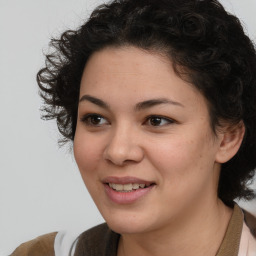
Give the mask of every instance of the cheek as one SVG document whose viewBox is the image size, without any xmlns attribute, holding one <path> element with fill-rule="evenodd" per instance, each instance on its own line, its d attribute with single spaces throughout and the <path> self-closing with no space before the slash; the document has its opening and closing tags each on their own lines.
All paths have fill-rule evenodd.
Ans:
<svg viewBox="0 0 256 256">
<path fill-rule="evenodd" d="M 179 143 L 174 142 L 163 147 L 161 151 L 155 150 L 155 164 L 160 175 L 159 178 L 161 186 L 159 188 L 163 195 L 162 200 L 165 205 L 171 204 L 178 208 L 180 207 L 184 207 L 192 202 L 196 202 L 203 195 L 211 195 L 216 193 L 215 188 L 215 182 L 213 166 L 214 165 L 213 154 L 209 152 L 209 147 L 207 153 L 204 143 L 200 143 L 189 140 L 185 140 Z"/>
<path fill-rule="evenodd" d="M 93 171 L 97 168 L 97 166 L 98 162 L 99 164 L 100 158 L 101 153 L 100 155 L 102 149 L 100 147 L 101 144 L 94 140 L 89 136 L 82 133 L 78 130 L 75 136 L 74 141 L 74 153 L 75 159 L 83 179 L 88 176 L 96 172 Z"/>
<path fill-rule="evenodd" d="M 212 145 L 207 136 L 193 135 L 191 131 L 190 133 L 191 136 L 187 137 L 186 136 L 175 138 L 174 137 L 167 142 L 157 144 L 156 142 L 154 145 L 154 151 L 155 152 L 151 151 L 151 155 L 154 160 L 154 164 L 164 177 L 168 177 L 169 178 L 164 180 L 167 182 L 180 184 L 189 179 L 194 179 L 194 177 L 202 176 L 207 175 L 207 172 L 211 171 L 214 164 L 215 160 L 214 150 L 211 145 Z M 190 137 L 194 137 L 193 139 Z"/>
</svg>

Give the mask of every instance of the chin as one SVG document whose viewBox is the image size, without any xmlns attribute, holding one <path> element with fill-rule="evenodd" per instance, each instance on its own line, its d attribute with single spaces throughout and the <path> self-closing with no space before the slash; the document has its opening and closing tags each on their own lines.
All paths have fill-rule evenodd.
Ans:
<svg viewBox="0 0 256 256">
<path fill-rule="evenodd" d="M 107 223 L 110 229 L 117 233 L 122 234 L 135 234 L 147 232 L 153 224 L 154 223 L 154 219 L 152 217 L 144 215 L 140 212 L 141 213 L 135 212 L 126 212 L 120 211 L 122 212 L 112 212 L 111 214 L 103 216 L 103 217 Z"/>
<path fill-rule="evenodd" d="M 138 225 L 134 223 L 132 223 L 126 220 L 121 220 L 123 221 L 107 221 L 107 223 L 110 229 L 119 234 L 136 234 L 145 232 L 145 229 L 142 224 Z"/>
</svg>

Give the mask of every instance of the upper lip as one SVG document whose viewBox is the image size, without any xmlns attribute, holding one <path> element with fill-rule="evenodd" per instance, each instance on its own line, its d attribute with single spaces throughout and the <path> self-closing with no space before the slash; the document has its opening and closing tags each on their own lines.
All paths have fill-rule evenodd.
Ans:
<svg viewBox="0 0 256 256">
<path fill-rule="evenodd" d="M 121 184 L 146 184 L 144 185 L 148 186 L 155 183 L 151 181 L 147 181 L 136 177 L 129 176 L 121 177 L 110 176 L 105 178 L 101 181 L 104 183 L 108 183 Z"/>
</svg>

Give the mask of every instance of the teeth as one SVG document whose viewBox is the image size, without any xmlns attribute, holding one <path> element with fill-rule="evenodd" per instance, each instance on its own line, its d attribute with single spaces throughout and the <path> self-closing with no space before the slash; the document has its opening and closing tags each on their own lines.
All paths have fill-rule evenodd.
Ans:
<svg viewBox="0 0 256 256">
<path fill-rule="evenodd" d="M 140 185 L 138 184 L 132 184 L 132 188 L 135 189 L 139 189 Z"/>
<path fill-rule="evenodd" d="M 114 188 L 119 191 L 123 190 L 123 185 L 121 184 L 114 184 Z"/>
<path fill-rule="evenodd" d="M 133 185 L 131 184 L 127 184 L 123 185 L 123 190 L 126 191 L 131 191 L 133 189 Z"/>
<path fill-rule="evenodd" d="M 144 188 L 147 186 L 144 184 L 136 184 L 138 183 L 130 184 L 132 183 L 128 184 L 119 184 L 109 183 L 109 186 L 115 190 L 118 191 L 127 192 L 131 192 L 132 190 L 136 190 L 140 188 Z"/>
</svg>

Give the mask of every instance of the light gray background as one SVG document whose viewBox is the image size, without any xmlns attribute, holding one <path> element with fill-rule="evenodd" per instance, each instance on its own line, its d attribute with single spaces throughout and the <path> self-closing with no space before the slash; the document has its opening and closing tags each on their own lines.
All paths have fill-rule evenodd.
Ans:
<svg viewBox="0 0 256 256">
<path fill-rule="evenodd" d="M 83 0 L 0 0 L 0 121 L 1 125 L 0 136 L 0 256 L 7 255 L 19 244 L 41 234 L 64 229 L 84 230 L 103 221 L 88 194 L 83 184 L 72 155 L 67 148 L 58 149 L 57 141 L 58 135 L 54 122 L 45 122 L 40 120 L 40 114 L 39 110 L 41 102 L 37 92 L 37 85 L 35 79 L 36 72 L 43 66 L 44 61 L 42 50 L 46 50 L 50 37 L 58 35 L 63 31 L 70 28 L 75 28 L 83 22 L 94 7 L 103 1 Z M 255 17 L 256 5 L 256 0 L 221 0 L 229 11 L 236 14 L 243 22 L 246 30 L 252 38 L 256 39 L 256 21 Z M 256 214 L 256 200 L 245 206 Z"/>
</svg>

